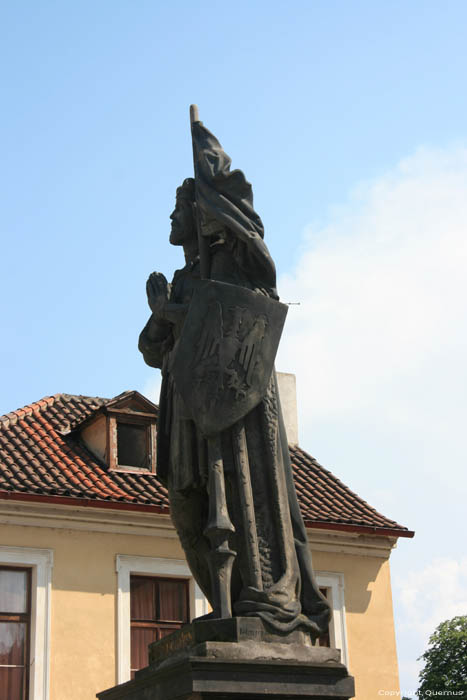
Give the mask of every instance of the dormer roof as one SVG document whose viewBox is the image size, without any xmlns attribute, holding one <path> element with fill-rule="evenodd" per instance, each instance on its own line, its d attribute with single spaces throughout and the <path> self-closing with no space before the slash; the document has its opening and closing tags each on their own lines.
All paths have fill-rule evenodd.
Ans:
<svg viewBox="0 0 467 700">
<path fill-rule="evenodd" d="M 106 401 L 104 405 L 105 409 L 125 409 L 131 411 L 149 413 L 157 413 L 157 406 L 152 402 L 136 390 L 132 390 L 123 392 L 112 399 Z"/>
</svg>

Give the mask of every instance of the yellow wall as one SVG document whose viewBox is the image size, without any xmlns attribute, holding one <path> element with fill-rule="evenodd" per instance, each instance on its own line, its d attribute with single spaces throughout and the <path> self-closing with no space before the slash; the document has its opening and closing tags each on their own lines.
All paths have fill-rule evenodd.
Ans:
<svg viewBox="0 0 467 700">
<path fill-rule="evenodd" d="M 50 700 L 94 700 L 96 692 L 116 685 L 116 607 L 117 575 L 115 569 L 115 554 L 121 554 L 182 559 L 183 554 L 177 540 L 135 535 L 113 534 L 15 525 L 2 527 L 1 545 L 47 548 L 54 550 L 54 566 L 52 574 Z M 313 554 L 314 570 L 343 573 L 345 582 L 345 602 L 350 672 L 355 676 L 357 700 L 378 700 L 378 689 L 399 690 L 389 569 L 389 562 L 383 558 L 330 553 L 318 551 Z"/>
<path fill-rule="evenodd" d="M 356 696 L 357 700 L 377 700 L 379 690 L 390 690 L 399 691 L 399 681 L 393 613 L 389 560 L 380 557 L 351 555 L 322 552 L 313 552 L 313 565 L 315 570 L 343 573 L 344 577 L 347 639 L 348 643 L 349 671 L 355 677 Z"/>
<path fill-rule="evenodd" d="M 116 684 L 116 606 L 117 576 L 115 568 L 115 554 L 124 554 L 170 558 L 183 558 L 182 550 L 175 539 L 156 539 L 144 536 L 134 536 L 69 530 L 12 526 L 2 526 L 1 545 L 47 548 L 54 549 L 54 565 L 52 574 L 50 700 L 95 700 L 95 693 Z"/>
</svg>

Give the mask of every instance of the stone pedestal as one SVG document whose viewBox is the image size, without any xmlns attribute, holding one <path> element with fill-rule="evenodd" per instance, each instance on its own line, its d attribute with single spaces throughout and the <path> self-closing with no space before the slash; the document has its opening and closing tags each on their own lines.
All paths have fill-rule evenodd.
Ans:
<svg viewBox="0 0 467 700">
<path fill-rule="evenodd" d="M 305 633 L 297 631 L 284 637 L 269 632 L 258 618 L 231 618 L 233 619 L 196 621 L 150 646 L 150 665 L 137 672 L 134 680 L 99 693 L 98 698 L 102 700 L 257 700 L 261 698 L 315 700 L 335 699 L 346 700 L 354 696 L 354 683 L 345 666 L 341 664 L 339 650 L 312 646 Z"/>
</svg>

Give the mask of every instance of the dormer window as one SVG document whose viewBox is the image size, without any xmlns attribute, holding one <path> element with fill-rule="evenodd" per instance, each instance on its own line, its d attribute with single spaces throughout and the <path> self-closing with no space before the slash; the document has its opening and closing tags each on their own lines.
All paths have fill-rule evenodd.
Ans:
<svg viewBox="0 0 467 700">
<path fill-rule="evenodd" d="M 107 463 L 110 469 L 119 471 L 142 472 L 156 472 L 156 406 L 136 391 L 124 393 L 101 408 L 98 414 L 81 429 L 81 437 L 88 448 L 98 457 Z"/>
<path fill-rule="evenodd" d="M 151 466 L 150 453 L 151 435 L 150 426 L 130 423 L 118 419 L 117 424 L 117 461 L 119 466 L 147 469 Z"/>
<path fill-rule="evenodd" d="M 120 469 L 130 471 L 155 471 L 155 445 L 156 439 L 155 416 L 140 412 L 129 412 L 122 410 L 117 411 L 109 410 L 108 417 L 108 443 L 109 465 L 111 469 Z"/>
</svg>

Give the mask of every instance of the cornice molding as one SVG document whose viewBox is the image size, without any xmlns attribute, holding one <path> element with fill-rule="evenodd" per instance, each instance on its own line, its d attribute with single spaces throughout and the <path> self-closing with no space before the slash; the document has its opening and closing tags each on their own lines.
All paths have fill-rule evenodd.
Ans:
<svg viewBox="0 0 467 700">
<path fill-rule="evenodd" d="M 83 531 L 146 536 L 176 539 L 177 534 L 168 514 L 115 510 L 32 502 L 8 501 L 0 501 L 0 524 L 5 525 L 78 530 Z M 389 558 L 392 549 L 396 546 L 397 538 L 392 537 L 319 529 L 307 529 L 308 540 L 313 551 L 333 552 L 354 555 Z"/>
<path fill-rule="evenodd" d="M 46 528 L 67 529 L 84 531 L 134 535 L 155 536 L 166 538 L 176 538 L 177 534 L 173 526 L 169 515 L 145 512 L 102 509 L 54 504 L 26 503 L 7 501 L 0 501 L 0 524 Z"/>
<path fill-rule="evenodd" d="M 397 546 L 397 538 L 388 536 L 374 535 L 346 532 L 338 532 L 331 530 L 327 531 L 323 529 L 317 530 L 312 529 L 307 531 L 308 539 L 312 551 L 319 551 L 354 555 L 380 557 L 388 560 L 392 550 Z"/>
</svg>

